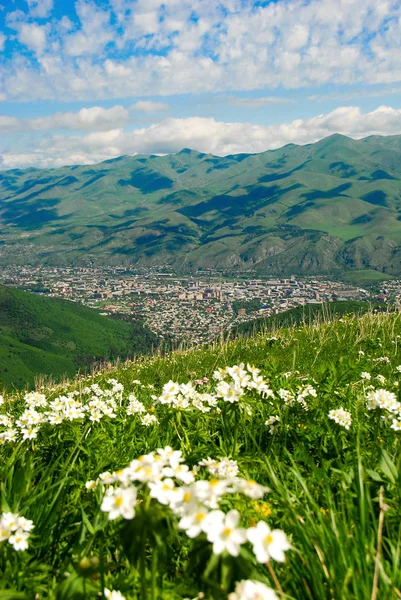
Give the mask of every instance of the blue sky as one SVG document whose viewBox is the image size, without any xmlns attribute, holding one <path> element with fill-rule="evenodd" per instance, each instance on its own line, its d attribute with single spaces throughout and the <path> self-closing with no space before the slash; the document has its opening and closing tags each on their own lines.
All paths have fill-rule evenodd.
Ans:
<svg viewBox="0 0 401 600">
<path fill-rule="evenodd" d="M 401 1 L 391 0 L 191 0 L 0 0 L 0 168 L 55 167 L 65 164 L 92 163 L 122 154 L 177 152 L 184 146 L 221 155 L 238 152 L 258 152 L 289 143 L 310 143 L 337 131 L 358 138 L 373 134 L 401 134 Z"/>
</svg>

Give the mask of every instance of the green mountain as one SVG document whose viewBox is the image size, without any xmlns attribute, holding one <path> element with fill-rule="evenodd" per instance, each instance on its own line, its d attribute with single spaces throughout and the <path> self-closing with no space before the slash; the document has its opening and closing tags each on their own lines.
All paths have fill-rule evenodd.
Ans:
<svg viewBox="0 0 401 600">
<path fill-rule="evenodd" d="M 401 136 L 380 137 L 373 136 L 358 141 L 339 135 L 333 135 L 317 143 L 300 146 L 291 144 L 279 149 L 253 155 L 245 154 L 221 157 L 185 149 L 175 155 L 157 156 L 124 156 L 95 165 L 74 166 L 51 170 L 11 170 L 0 174 L 0 220 L 1 234 L 0 259 L 2 263 L 24 263 L 81 264 L 90 261 L 106 264 L 172 265 L 177 269 L 209 268 L 255 270 L 260 273 L 330 273 L 361 269 L 401 274 Z"/>
<path fill-rule="evenodd" d="M 157 338 L 148 330 L 137 324 L 135 325 L 101 316 L 94 311 L 81 305 L 59 299 L 44 297 L 14 289 L 0 286 L 0 388 L 10 386 L 22 387 L 32 384 L 36 375 L 50 375 L 54 380 L 66 375 L 72 376 L 81 368 L 87 367 L 95 362 L 137 355 L 151 350 L 152 345 L 157 345 Z"/>
</svg>

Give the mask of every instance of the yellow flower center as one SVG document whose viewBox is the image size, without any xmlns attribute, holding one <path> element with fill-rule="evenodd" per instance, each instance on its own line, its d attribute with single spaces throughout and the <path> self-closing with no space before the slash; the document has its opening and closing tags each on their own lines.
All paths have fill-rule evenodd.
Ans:
<svg viewBox="0 0 401 600">
<path fill-rule="evenodd" d="M 124 501 L 122 496 L 117 496 L 115 500 L 115 504 L 117 508 L 121 507 L 122 506 Z"/>
<path fill-rule="evenodd" d="M 268 534 L 264 539 L 264 541 L 266 545 L 270 545 L 273 541 L 273 538 L 271 534 Z"/>
</svg>

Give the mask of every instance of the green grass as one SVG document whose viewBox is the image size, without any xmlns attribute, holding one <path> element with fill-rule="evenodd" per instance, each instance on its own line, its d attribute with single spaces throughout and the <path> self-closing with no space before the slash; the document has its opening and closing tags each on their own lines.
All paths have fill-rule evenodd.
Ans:
<svg viewBox="0 0 401 600">
<path fill-rule="evenodd" d="M 377 271 L 371 270 L 362 270 L 364 269 L 345 273 L 342 277 L 342 281 L 349 282 L 359 284 L 384 281 L 389 280 L 395 278 L 391 275 L 387 274 Z"/>
<path fill-rule="evenodd" d="M 84 370 L 97 362 L 113 359 L 131 357 L 152 350 L 152 346 L 157 346 L 157 339 L 152 333 L 140 325 L 109 319 L 79 304 L 54 298 L 44 297 L 14 289 L 0 286 L 0 387 L 21 387 L 32 386 L 36 377 L 40 375 L 48 375 L 57 381 L 64 376 L 72 377 L 80 368 Z"/>
<path fill-rule="evenodd" d="M 18 512 L 36 523 L 26 551 L 17 552 L 6 542 L 0 543 L 0 597 L 14 598 L 95 599 L 104 587 L 121 591 L 128 600 L 143 600 L 195 598 L 200 591 L 210 600 L 225 600 L 239 579 L 256 579 L 273 588 L 282 600 L 363 600 L 368 599 L 395 600 L 401 596 L 401 542 L 399 516 L 401 481 L 400 434 L 390 427 L 392 421 L 382 420 L 387 411 L 366 409 L 368 386 L 387 389 L 400 399 L 397 367 L 400 363 L 401 317 L 397 314 L 366 314 L 358 318 L 353 315 L 291 327 L 185 352 L 175 352 L 165 357 L 145 358 L 96 375 L 94 380 L 104 391 L 119 382 L 125 387 L 121 393 L 115 388 L 116 418 L 103 417 L 98 424 L 85 419 L 67 420 L 60 425 L 41 424 L 36 440 L 5 444 L 0 447 L 1 510 Z M 136 457 L 168 445 L 181 451 L 190 468 L 204 458 L 236 460 L 242 477 L 252 478 L 271 489 L 262 499 L 250 500 L 240 494 L 224 496 L 219 505 L 223 511 L 238 509 L 244 528 L 261 519 L 285 532 L 292 546 L 283 563 L 272 560 L 267 566 L 256 561 L 250 543 L 243 545 L 239 556 L 215 555 L 204 535 L 191 540 L 177 526 L 178 521 L 167 505 L 159 503 L 141 490 L 134 520 L 109 520 L 100 509 L 103 493 L 99 486 L 94 492 L 85 489 L 85 481 L 96 479 L 102 472 L 125 468 Z M 256 391 L 247 391 L 236 404 L 218 400 L 220 412 L 173 408 L 167 404 L 155 404 L 153 396 L 159 396 L 168 380 L 184 383 L 207 377 L 200 389 L 214 394 L 213 372 L 219 367 L 242 363 L 257 366 L 275 395 L 264 399 Z M 84 403 L 94 394 L 84 390 L 93 381 L 80 379 L 44 392 L 49 400 L 76 390 Z M 160 422 L 147 428 L 141 424 L 140 415 L 127 416 L 128 396 L 133 393 Z M 296 400 L 288 405 L 279 395 L 280 388 L 294 392 L 307 384 L 316 388 L 316 397 L 306 397 L 306 408 Z M 349 431 L 328 418 L 329 411 L 341 406 L 353 415 Z M 21 396 L 8 397 L 0 412 L 18 416 L 25 407 Z M 277 414 L 281 418 L 271 433 L 264 421 Z M 360 377 L 364 371 L 371 375 L 371 381 Z"/>
<path fill-rule="evenodd" d="M 232 328 L 231 333 L 234 337 L 239 336 L 251 336 L 261 333 L 266 333 L 274 331 L 279 328 L 300 325 L 309 325 L 314 322 L 324 322 L 331 319 L 335 319 L 345 315 L 351 315 L 360 316 L 374 309 L 387 310 L 387 306 L 379 305 L 374 306 L 368 302 L 356 301 L 333 301 L 335 302 L 309 304 L 284 311 L 272 316 L 259 318 L 243 323 Z"/>
</svg>

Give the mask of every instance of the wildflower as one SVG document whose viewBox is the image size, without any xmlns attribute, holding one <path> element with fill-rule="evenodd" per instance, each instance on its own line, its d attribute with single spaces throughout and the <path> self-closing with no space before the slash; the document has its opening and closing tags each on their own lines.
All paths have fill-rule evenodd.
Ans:
<svg viewBox="0 0 401 600">
<path fill-rule="evenodd" d="M 125 600 L 125 598 L 121 593 L 120 591 L 112 590 L 107 589 L 109 588 L 105 588 L 104 591 L 104 596 L 105 596 L 107 600 Z"/>
<path fill-rule="evenodd" d="M 203 526 L 205 519 L 208 514 L 208 510 L 204 507 L 197 505 L 196 504 L 194 510 L 190 511 L 187 515 L 183 516 L 179 522 L 179 528 L 185 530 L 188 537 L 193 538 L 197 537 L 203 530 Z"/>
<path fill-rule="evenodd" d="M 137 399 L 134 394 L 131 394 L 128 399 L 129 399 L 130 403 L 127 409 L 127 415 L 133 415 L 139 413 L 145 413 L 146 411 L 144 404 Z"/>
<path fill-rule="evenodd" d="M 368 402 L 368 409 L 371 410 L 378 408 L 384 409 L 392 412 L 396 412 L 400 409 L 400 404 L 397 400 L 396 396 L 393 392 L 389 392 L 383 389 L 369 391 L 366 397 Z"/>
<path fill-rule="evenodd" d="M 47 401 L 45 395 L 41 394 L 37 392 L 30 392 L 25 394 L 24 399 L 27 406 L 32 407 L 43 407 L 47 406 Z"/>
<path fill-rule="evenodd" d="M 159 422 L 156 416 L 148 413 L 142 417 L 140 418 L 141 424 L 145 426 L 149 426 L 154 425 L 159 423 Z"/>
<path fill-rule="evenodd" d="M 361 378 L 365 380 L 371 380 L 371 374 L 367 372 L 362 372 L 361 374 Z"/>
<path fill-rule="evenodd" d="M 284 552 L 288 550 L 291 547 L 284 532 L 277 529 L 271 530 L 265 521 L 259 521 L 255 527 L 252 527 L 247 530 L 247 539 L 252 543 L 254 553 L 258 562 L 262 563 L 266 563 L 272 558 L 279 562 L 284 562 L 285 558 Z"/>
<path fill-rule="evenodd" d="M 22 551 L 28 548 L 28 540 L 30 536 L 29 532 L 24 531 L 21 527 L 17 531 L 8 538 L 8 541 L 13 547 L 16 551 Z"/>
<path fill-rule="evenodd" d="M 162 481 L 152 482 L 149 483 L 150 495 L 151 497 L 156 499 L 160 503 L 167 506 L 170 502 L 170 500 L 174 498 L 173 494 L 175 487 L 174 481 L 170 478 L 167 478 Z"/>
<path fill-rule="evenodd" d="M 382 374 L 381 376 L 380 374 L 376 376 L 376 378 L 382 385 L 385 384 L 386 380 L 386 379 Z"/>
<path fill-rule="evenodd" d="M 347 411 L 341 407 L 338 409 L 334 409 L 329 412 L 329 418 L 333 420 L 338 424 L 344 427 L 349 430 L 352 423 L 351 413 Z"/>
<path fill-rule="evenodd" d="M 92 480 L 85 482 L 85 486 L 87 490 L 93 490 L 95 489 L 97 484 L 96 481 Z"/>
<path fill-rule="evenodd" d="M 135 506 L 137 502 L 137 493 L 136 488 L 132 487 L 126 488 L 116 488 L 110 487 L 106 492 L 101 505 L 101 510 L 108 513 L 109 520 L 113 520 L 121 516 L 129 520 L 134 518 L 135 512 Z"/>
<path fill-rule="evenodd" d="M 240 519 L 240 516 L 237 510 L 232 510 L 225 514 L 219 510 L 212 510 L 205 518 L 203 528 L 206 533 L 208 541 L 213 544 L 213 554 L 220 554 L 226 550 L 231 556 L 238 556 L 240 550 L 240 546 L 246 541 L 246 529 L 237 527 Z"/>
<path fill-rule="evenodd" d="M 4 403 L 4 399 L 3 395 L 0 395 L 0 405 L 3 405 Z"/>
<path fill-rule="evenodd" d="M 228 600 L 278 600 L 278 598 L 274 591 L 261 582 L 250 580 L 243 580 L 235 584 L 235 591 L 228 596 Z"/>
<path fill-rule="evenodd" d="M 244 392 L 242 388 L 237 386 L 235 383 L 228 384 L 227 382 L 221 381 L 217 386 L 216 392 L 217 396 L 222 398 L 226 402 L 234 403 L 239 401 L 240 397 L 242 396 Z"/>
<path fill-rule="evenodd" d="M 252 479 L 244 480 L 246 479 L 236 479 L 235 486 L 238 491 L 250 498 L 255 500 L 261 498 L 271 490 L 269 488 L 258 483 Z"/>
<path fill-rule="evenodd" d="M 393 419 L 392 423 L 391 428 L 396 431 L 401 431 L 401 420 Z"/>
<path fill-rule="evenodd" d="M 399 365 L 396 367 L 396 371 L 401 373 L 401 365 Z"/>
<path fill-rule="evenodd" d="M 39 429 L 34 427 L 26 427 L 28 428 L 23 428 L 22 427 L 21 432 L 23 436 L 23 440 L 32 439 L 38 438 L 37 437 L 37 436 Z"/>
<path fill-rule="evenodd" d="M 280 421 L 280 417 L 276 415 L 275 416 L 271 416 L 265 421 L 265 425 L 270 427 L 269 428 L 270 433 L 273 433 L 275 429 L 275 424 L 279 422 Z"/>
<path fill-rule="evenodd" d="M 193 486 L 196 496 L 200 502 L 213 509 L 218 507 L 219 498 L 229 491 L 229 482 L 226 480 L 214 479 L 209 481 L 203 480 L 196 481 Z"/>
</svg>

